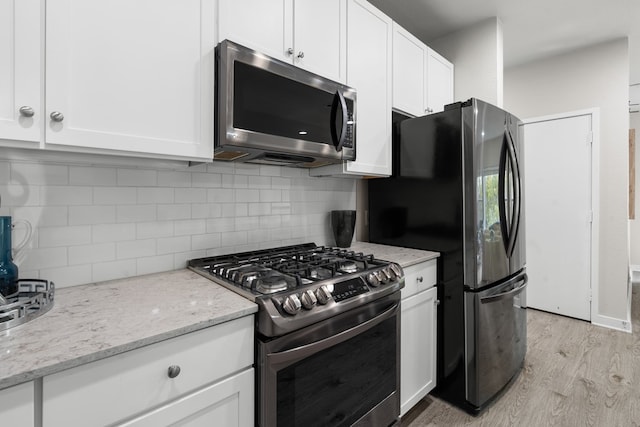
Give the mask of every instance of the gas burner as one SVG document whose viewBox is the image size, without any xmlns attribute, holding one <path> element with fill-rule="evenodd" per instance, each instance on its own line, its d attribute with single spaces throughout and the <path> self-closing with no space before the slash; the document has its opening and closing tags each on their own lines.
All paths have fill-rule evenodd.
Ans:
<svg viewBox="0 0 640 427">
<path fill-rule="evenodd" d="M 339 261 L 338 267 L 339 271 L 349 274 L 350 273 L 354 273 L 358 271 L 359 269 L 356 263 L 356 262 L 349 260 Z"/>
<path fill-rule="evenodd" d="M 271 294 L 279 292 L 288 289 L 288 284 L 283 275 L 275 273 L 274 274 L 261 277 L 256 280 L 255 290 L 264 294 Z"/>
</svg>

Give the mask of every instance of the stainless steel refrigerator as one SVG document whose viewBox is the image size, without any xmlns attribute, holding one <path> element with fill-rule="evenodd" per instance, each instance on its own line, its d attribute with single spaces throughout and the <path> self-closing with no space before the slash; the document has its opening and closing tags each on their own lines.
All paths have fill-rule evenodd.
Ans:
<svg viewBox="0 0 640 427">
<path fill-rule="evenodd" d="M 471 413 L 478 414 L 505 391 L 522 368 L 526 351 L 526 293 L 523 159 L 523 150 L 518 118 L 495 106 L 473 98 L 467 101 L 446 106 L 443 112 L 417 118 L 406 118 L 394 113 L 394 172 L 391 178 L 369 180 L 369 240 L 376 243 L 441 252 L 438 267 L 438 372 L 435 394 Z"/>
</svg>

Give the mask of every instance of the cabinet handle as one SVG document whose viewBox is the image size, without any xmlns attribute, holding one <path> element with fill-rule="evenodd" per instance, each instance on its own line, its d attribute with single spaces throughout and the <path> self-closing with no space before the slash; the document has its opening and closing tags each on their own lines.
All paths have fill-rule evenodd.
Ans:
<svg viewBox="0 0 640 427">
<path fill-rule="evenodd" d="M 433 109 L 428 107 L 428 108 L 425 109 L 425 113 L 427 113 L 428 114 L 433 112 Z"/>
<path fill-rule="evenodd" d="M 421 276 L 416 278 L 417 282 L 422 283 L 423 281 L 423 277 Z"/>
<path fill-rule="evenodd" d="M 170 365 L 168 369 L 168 377 L 171 378 L 175 378 L 179 375 L 181 370 L 180 366 L 176 365 Z"/>
<path fill-rule="evenodd" d="M 19 110 L 20 114 L 24 117 L 33 117 L 35 113 L 34 112 L 33 108 L 29 106 L 21 106 Z"/>
<path fill-rule="evenodd" d="M 437 298 L 434 302 L 435 305 L 438 306 L 440 305 L 440 300 L 438 299 Z"/>
<path fill-rule="evenodd" d="M 55 111 L 50 114 L 51 121 L 52 120 L 56 122 L 61 122 L 64 120 L 64 116 L 63 113 L 56 111 Z"/>
<path fill-rule="evenodd" d="M 297 56 L 300 59 L 304 58 L 304 52 L 302 51 L 300 51 Z"/>
<path fill-rule="evenodd" d="M 286 52 L 288 56 L 289 55 L 290 56 L 294 54 L 294 49 L 290 47 L 291 48 L 288 48 Z"/>
</svg>

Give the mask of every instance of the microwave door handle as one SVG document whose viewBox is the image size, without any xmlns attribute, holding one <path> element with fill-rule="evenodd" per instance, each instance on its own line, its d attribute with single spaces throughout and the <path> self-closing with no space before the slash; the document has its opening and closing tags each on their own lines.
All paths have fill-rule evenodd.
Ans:
<svg viewBox="0 0 640 427">
<path fill-rule="evenodd" d="M 348 113 L 346 101 L 342 93 L 338 90 L 334 95 L 331 111 L 331 135 L 336 151 L 341 152 L 346 136 Z M 338 105 L 340 107 L 342 114 L 342 125 L 339 137 L 336 127 L 338 115 L 337 114 Z"/>
</svg>

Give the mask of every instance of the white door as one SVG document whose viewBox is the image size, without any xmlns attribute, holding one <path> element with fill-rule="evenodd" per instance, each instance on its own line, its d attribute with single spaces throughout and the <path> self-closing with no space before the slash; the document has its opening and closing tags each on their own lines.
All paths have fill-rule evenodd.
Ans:
<svg viewBox="0 0 640 427">
<path fill-rule="evenodd" d="M 427 47 L 426 63 L 427 77 L 425 101 L 425 113 L 431 113 L 443 111 L 445 105 L 454 102 L 454 68 L 453 64 L 431 49 Z"/>
<path fill-rule="evenodd" d="M 591 276 L 592 238 L 592 146 L 593 113 L 528 120 L 524 125 L 524 157 L 527 271 L 529 282 L 527 293 L 527 306 L 585 320 L 591 320 Z"/>
<path fill-rule="evenodd" d="M 393 27 L 393 108 L 397 109 L 415 116 L 420 116 L 424 115 L 424 96 L 425 92 L 424 87 L 426 74 L 425 67 L 426 63 L 424 59 L 426 47 L 422 42 L 406 30 L 394 22 Z"/>
</svg>

